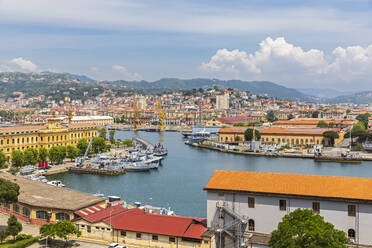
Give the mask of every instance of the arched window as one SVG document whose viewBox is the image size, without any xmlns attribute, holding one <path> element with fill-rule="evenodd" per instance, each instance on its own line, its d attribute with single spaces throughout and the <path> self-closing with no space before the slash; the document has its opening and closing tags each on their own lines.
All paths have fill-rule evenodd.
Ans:
<svg viewBox="0 0 372 248">
<path fill-rule="evenodd" d="M 61 212 L 62 213 L 57 213 L 56 215 L 56 219 L 57 221 L 64 220 L 70 220 L 70 216 L 68 214 Z"/>
<path fill-rule="evenodd" d="M 348 232 L 348 238 L 353 239 L 355 239 L 355 230 L 353 229 L 349 229 Z"/>
<path fill-rule="evenodd" d="M 248 230 L 251 231 L 255 231 L 255 223 L 253 219 L 249 219 L 248 222 Z"/>
<path fill-rule="evenodd" d="M 27 217 L 30 217 L 30 210 L 28 208 L 24 207 L 23 210 L 23 215 Z"/>
<path fill-rule="evenodd" d="M 42 210 L 38 210 L 40 211 L 36 211 L 36 218 L 38 219 L 42 219 L 46 220 L 48 219 L 48 215 L 46 211 Z"/>
</svg>

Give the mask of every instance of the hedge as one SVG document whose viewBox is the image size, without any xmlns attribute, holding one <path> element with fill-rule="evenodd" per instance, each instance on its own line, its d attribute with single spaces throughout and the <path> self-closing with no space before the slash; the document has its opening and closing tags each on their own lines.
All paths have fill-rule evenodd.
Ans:
<svg viewBox="0 0 372 248">
<path fill-rule="evenodd" d="M 38 241 L 38 238 L 34 237 L 32 237 L 30 238 L 18 241 L 12 244 L 10 244 L 0 245 L 0 248 L 24 248 L 29 246 L 33 244 Z"/>
</svg>

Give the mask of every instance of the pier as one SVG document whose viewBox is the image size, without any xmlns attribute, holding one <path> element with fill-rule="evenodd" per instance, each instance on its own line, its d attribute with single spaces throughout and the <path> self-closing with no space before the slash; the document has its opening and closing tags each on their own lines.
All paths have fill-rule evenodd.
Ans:
<svg viewBox="0 0 372 248">
<path fill-rule="evenodd" d="M 146 148 L 150 148 L 152 149 L 154 148 L 152 144 L 147 141 L 140 138 L 135 138 L 132 140 L 139 143 Z"/>
<path fill-rule="evenodd" d="M 125 174 L 127 170 L 123 169 L 114 170 L 104 169 L 98 169 L 83 167 L 69 167 L 68 171 L 70 172 L 77 173 L 89 174 L 102 175 L 118 175 Z"/>
</svg>

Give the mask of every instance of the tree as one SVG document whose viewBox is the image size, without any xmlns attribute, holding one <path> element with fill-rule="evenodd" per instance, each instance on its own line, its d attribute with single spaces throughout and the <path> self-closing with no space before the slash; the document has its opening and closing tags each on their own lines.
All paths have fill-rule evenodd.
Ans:
<svg viewBox="0 0 372 248">
<path fill-rule="evenodd" d="M 42 162 L 47 160 L 48 156 L 48 150 L 46 148 L 42 147 L 40 147 L 38 153 L 38 158 L 39 162 Z"/>
<path fill-rule="evenodd" d="M 292 119 L 296 117 L 292 114 L 289 114 L 287 118 L 289 120 L 291 120 Z"/>
<path fill-rule="evenodd" d="M 126 139 L 122 141 L 122 144 L 128 147 L 133 145 L 133 141 L 130 139 Z"/>
<path fill-rule="evenodd" d="M 308 209 L 298 209 L 284 216 L 283 220 L 278 225 L 278 229 L 273 231 L 271 234 L 271 238 L 268 245 L 273 248 L 295 248 L 310 247 L 308 248 L 316 247 L 323 248 L 321 247 L 345 248 L 348 241 L 346 234 L 342 231 L 335 229 L 333 224 L 324 221 L 323 217 Z"/>
<path fill-rule="evenodd" d="M 368 113 L 364 113 L 366 114 L 361 114 L 356 117 L 356 119 L 360 122 L 362 122 L 366 130 L 368 127 L 368 117 L 370 117 L 370 114 Z"/>
<path fill-rule="evenodd" d="M 277 120 L 276 115 L 275 117 L 275 112 L 272 110 L 268 111 L 268 112 L 266 116 L 266 118 L 269 122 L 273 122 Z"/>
<path fill-rule="evenodd" d="M 359 121 L 359 122 L 354 125 L 351 131 L 352 138 L 353 137 L 359 137 L 359 139 L 363 140 L 367 137 L 368 133 L 367 134 L 366 129 L 363 123 Z"/>
<path fill-rule="evenodd" d="M 0 178 L 0 202 L 5 202 L 9 203 L 16 202 L 18 201 L 19 189 L 20 189 L 18 185 L 18 184 L 12 182 L 4 179 Z"/>
<path fill-rule="evenodd" d="M 7 166 L 6 161 L 7 163 L 7 158 L 4 152 L 0 150 L 0 169 L 2 168 L 6 168 Z"/>
<path fill-rule="evenodd" d="M 53 146 L 49 151 L 49 158 L 51 162 L 55 163 L 59 163 L 63 162 L 63 161 L 66 157 L 66 147 L 62 146 Z"/>
<path fill-rule="evenodd" d="M 110 142 L 111 144 L 115 144 L 115 132 L 117 131 L 113 130 L 110 130 L 109 132 L 109 136 Z"/>
<path fill-rule="evenodd" d="M 46 238 L 46 243 L 47 243 L 49 238 L 50 238 L 54 239 L 56 235 L 55 226 L 55 224 L 43 224 L 39 229 L 40 236 L 43 238 Z"/>
<path fill-rule="evenodd" d="M 92 143 L 92 149 L 94 153 L 98 153 L 106 150 L 106 146 L 105 139 L 102 137 L 94 137 Z"/>
<path fill-rule="evenodd" d="M 79 140 L 77 144 L 77 148 L 79 149 L 79 153 L 80 155 L 84 154 L 88 146 L 88 143 L 86 139 L 82 139 L 80 140 Z"/>
<path fill-rule="evenodd" d="M 101 137 L 105 139 L 106 139 L 107 133 L 107 132 L 106 128 L 101 128 L 98 130 L 99 136 L 100 137 Z"/>
<path fill-rule="evenodd" d="M 328 138 L 330 141 L 331 146 L 333 147 L 335 143 L 335 139 L 339 138 L 339 134 L 335 131 L 325 131 L 327 132 L 323 132 L 323 137 Z"/>
<path fill-rule="evenodd" d="M 67 242 L 69 237 L 69 235 L 76 235 L 78 238 L 81 234 L 81 233 L 76 226 L 72 222 L 65 220 L 61 221 L 59 221 L 53 225 L 55 225 L 55 228 L 54 226 L 56 236 L 57 236 L 63 239 Z"/>
<path fill-rule="evenodd" d="M 13 237 L 15 241 L 15 237 L 22 231 L 22 225 L 14 215 L 11 215 L 8 220 L 7 223 L 8 224 L 6 229 L 9 234 L 9 235 L 13 236 Z"/>
<path fill-rule="evenodd" d="M 0 231 L 0 244 L 4 243 L 3 242 L 8 236 L 9 235 L 7 230 L 5 229 L 1 230 Z"/>
<path fill-rule="evenodd" d="M 253 138 L 253 130 L 252 128 L 248 128 L 247 130 L 246 128 L 245 135 L 245 140 L 247 141 L 251 141 Z M 255 140 L 260 140 L 261 136 L 258 130 L 255 129 Z"/>
<path fill-rule="evenodd" d="M 70 145 L 66 147 L 67 158 L 70 158 L 72 162 L 76 157 L 77 157 L 80 151 L 79 149 L 73 146 Z"/>
<path fill-rule="evenodd" d="M 24 164 L 27 165 L 35 165 L 38 161 L 38 151 L 36 149 L 32 148 L 29 148 L 24 151 Z"/>
<path fill-rule="evenodd" d="M 328 124 L 324 121 L 322 120 L 318 122 L 317 127 L 322 128 L 328 128 Z"/>
<path fill-rule="evenodd" d="M 18 150 L 13 150 L 15 151 L 12 151 L 11 155 L 12 161 L 12 165 L 16 167 L 22 167 L 24 164 L 24 156 L 23 152 Z"/>
</svg>

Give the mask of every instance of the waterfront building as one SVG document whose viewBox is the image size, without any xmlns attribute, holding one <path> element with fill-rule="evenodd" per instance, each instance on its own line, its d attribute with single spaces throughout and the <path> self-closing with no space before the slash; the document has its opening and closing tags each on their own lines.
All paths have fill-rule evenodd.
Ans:
<svg viewBox="0 0 372 248">
<path fill-rule="evenodd" d="M 224 95 L 216 95 L 216 109 L 218 110 L 222 110 L 229 109 L 229 94 L 227 93 L 222 94 Z"/>
<path fill-rule="evenodd" d="M 62 118 L 49 118 L 47 124 L 37 125 L 21 125 L 0 127 L 0 148 L 6 155 L 9 162 L 13 150 L 20 150 L 22 151 L 29 148 L 37 148 L 43 147 L 48 149 L 54 146 L 62 146 L 71 145 L 76 146 L 79 140 L 84 138 L 88 140 L 92 137 L 97 136 L 97 129 L 96 125 L 87 123 L 78 123 L 62 124 Z"/>
<path fill-rule="evenodd" d="M 245 132 L 247 128 L 248 127 L 232 127 L 230 128 L 221 128 L 218 132 L 218 141 L 221 143 L 237 144 L 243 142 L 245 142 Z"/>
<path fill-rule="evenodd" d="M 229 171 L 216 171 L 204 188 L 207 192 L 207 219 L 208 227 L 216 233 L 214 240 L 217 247 L 232 247 L 237 244 L 252 247 L 269 247 L 262 245 L 269 242 L 269 234 L 277 228 L 278 224 L 285 215 L 299 208 L 310 209 L 324 217 L 325 221 L 332 223 L 336 228 L 345 232 L 351 243 L 370 247 L 372 240 L 370 233 L 372 220 L 372 178 L 361 178 L 329 176 L 285 174 L 279 173 L 251 172 Z M 256 244 L 257 239 L 261 240 L 261 245 Z"/>
<path fill-rule="evenodd" d="M 75 124 L 93 124 L 97 126 L 101 127 L 114 124 L 114 120 L 113 117 L 109 116 L 73 116 L 70 121 L 70 123 Z"/>
<path fill-rule="evenodd" d="M 105 206 L 106 200 L 103 198 L 65 188 L 62 188 L 44 183 L 14 176 L 8 173 L 1 172 L 0 177 L 10 181 L 19 185 L 20 189 L 17 203 L 11 204 L 2 202 L 0 206 L 0 211 L 8 214 L 12 214 L 24 221 L 32 224 L 41 225 L 48 223 L 53 223 L 59 220 L 70 220 L 74 219 L 74 212 L 94 205 Z"/>
<path fill-rule="evenodd" d="M 295 119 L 287 120 L 281 120 L 273 122 L 274 127 L 275 126 L 288 127 L 316 127 L 319 122 L 319 121 L 323 121 L 328 124 L 332 123 L 332 127 L 336 128 L 340 128 L 343 129 L 351 126 L 356 122 L 355 119 L 347 119 L 341 118 L 343 119 L 325 118 L 293 118 Z"/>
<path fill-rule="evenodd" d="M 268 144 L 283 144 L 301 146 L 309 145 L 312 146 L 316 145 L 320 145 L 331 146 L 331 139 L 323 137 L 323 133 L 327 131 L 337 131 L 340 137 L 334 140 L 334 145 L 339 144 L 343 139 L 343 132 L 338 131 L 337 129 L 319 128 L 305 128 L 295 127 L 287 128 L 271 127 L 261 130 L 260 129 L 261 139 L 261 143 Z"/>
<path fill-rule="evenodd" d="M 89 207 L 75 212 L 76 217 L 73 221 L 82 233 L 81 238 L 86 239 L 120 243 L 118 244 L 133 247 L 175 247 L 184 248 L 188 247 L 203 248 L 207 248 L 211 247 L 210 237 L 202 236 L 206 230 L 206 219 L 178 216 L 172 216 L 157 214 L 147 213 L 143 210 L 138 208 L 127 209 L 120 205 L 116 205 L 105 209 L 98 206 Z"/>
</svg>

